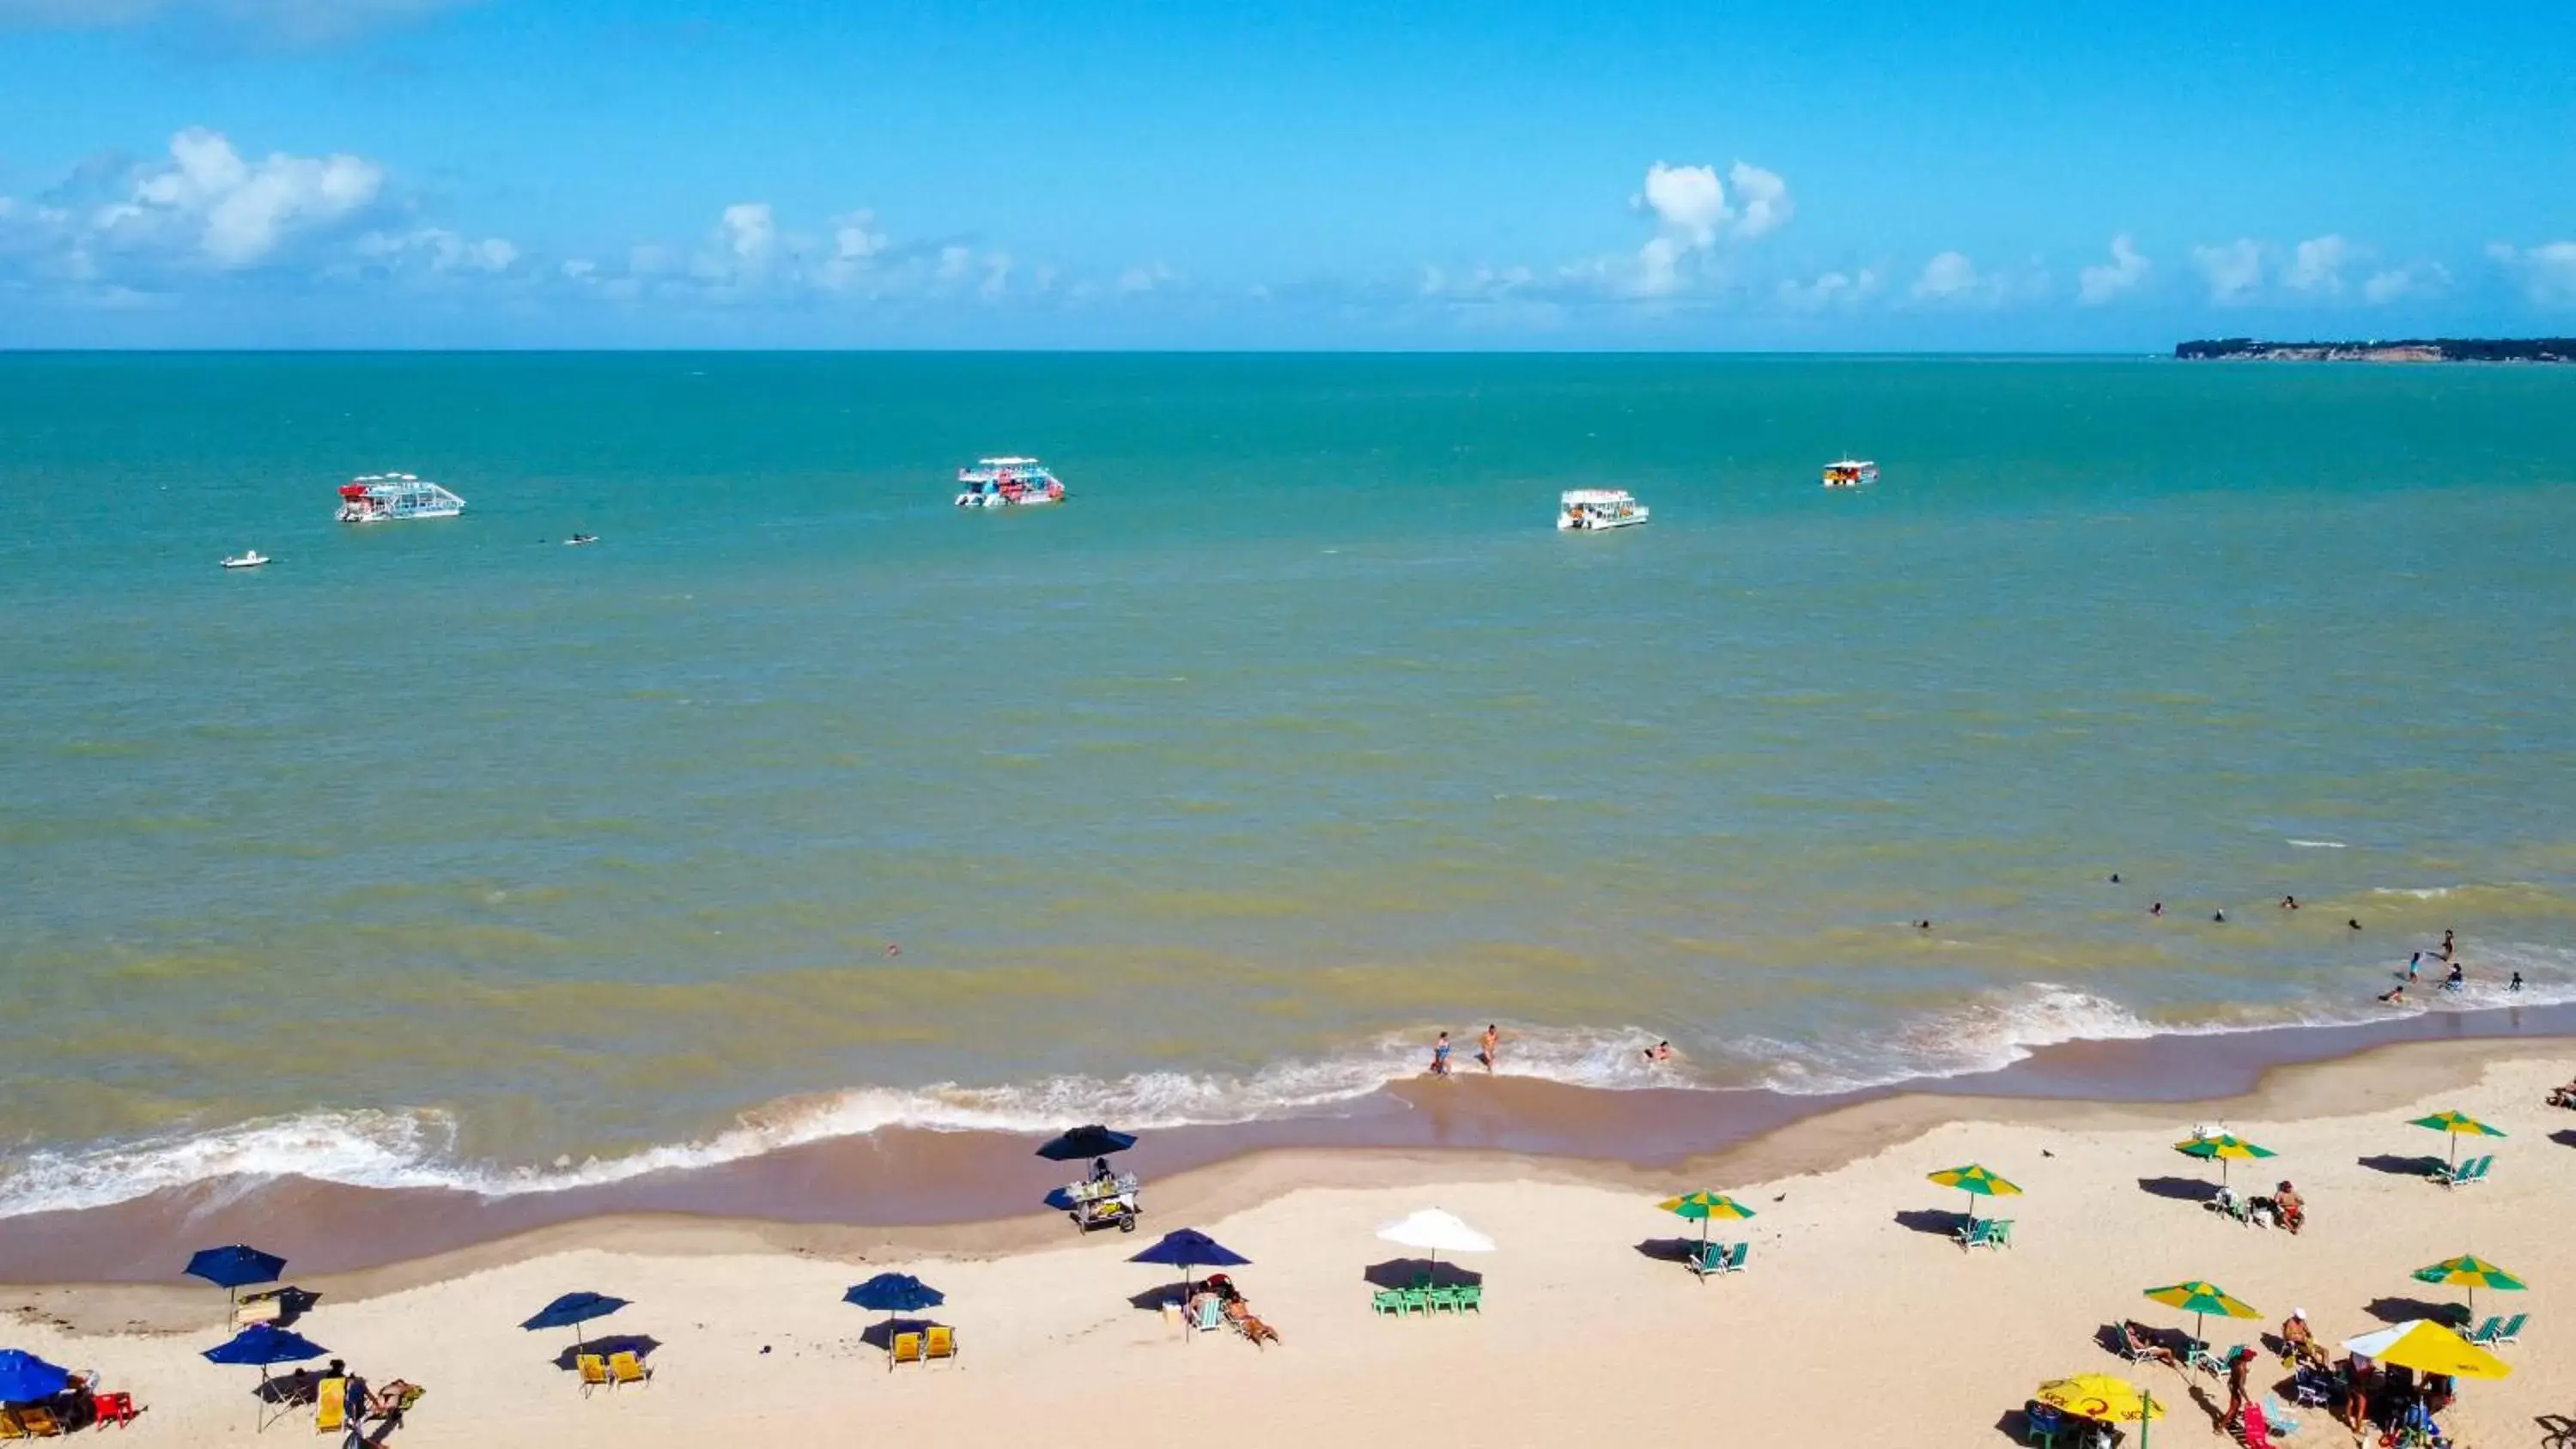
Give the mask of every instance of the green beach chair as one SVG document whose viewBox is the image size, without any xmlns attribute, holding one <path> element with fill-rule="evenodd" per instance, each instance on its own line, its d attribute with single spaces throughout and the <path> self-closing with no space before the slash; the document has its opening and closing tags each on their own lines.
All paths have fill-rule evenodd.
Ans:
<svg viewBox="0 0 2576 1449">
<path fill-rule="evenodd" d="M 1685 1263 L 1694 1274 L 1703 1281 L 1708 1277 L 1725 1271 L 1729 1248 L 1725 1243 L 1711 1241 L 1695 1246 Z"/>
<path fill-rule="evenodd" d="M 1428 1316 L 1430 1309 L 1429 1289 L 1425 1287 L 1409 1287 L 1401 1291 L 1401 1300 L 1404 1311 Z"/>
<path fill-rule="evenodd" d="M 1471 1310 L 1476 1311 L 1481 1317 L 1481 1284 L 1468 1284 L 1459 1286 L 1456 1290 L 1456 1309 L 1461 1312 Z"/>
<path fill-rule="evenodd" d="M 1445 1310 L 1455 1313 L 1459 1310 L 1458 1297 L 1458 1288 L 1451 1286 L 1441 1286 L 1428 1289 L 1429 1308 L 1435 1314 L 1440 1311 Z"/>
<path fill-rule="evenodd" d="M 2474 1346 L 2489 1347 L 2497 1342 L 2503 1321 L 2501 1317 L 2490 1317 L 2473 1332 L 2464 1335 L 2465 1340 Z"/>
<path fill-rule="evenodd" d="M 1373 1311 L 1382 1315 L 1400 1315 L 1403 1310 L 1402 1294 L 1401 1290 L 1378 1290 L 1372 1294 Z"/>
<path fill-rule="evenodd" d="M 2497 1345 L 2517 1343 L 2527 1323 L 2528 1315 L 2517 1313 L 2505 1321 L 2493 1340 Z"/>
</svg>

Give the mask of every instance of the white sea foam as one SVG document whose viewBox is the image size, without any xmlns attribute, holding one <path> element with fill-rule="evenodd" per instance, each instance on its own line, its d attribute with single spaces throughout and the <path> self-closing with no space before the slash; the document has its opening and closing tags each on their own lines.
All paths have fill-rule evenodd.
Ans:
<svg viewBox="0 0 2576 1449">
<path fill-rule="evenodd" d="M 1428 1031 L 1385 1033 L 1332 1056 L 1292 1060 L 1247 1075 L 1161 1071 L 1110 1078 L 1071 1075 L 1023 1085 L 860 1088 L 769 1103 L 707 1138 L 546 1165 L 502 1164 L 460 1158 L 458 1122 L 444 1111 L 319 1111 L 193 1132 L 28 1152 L 0 1170 L 0 1217 L 100 1207 L 168 1189 L 290 1175 L 367 1188 L 449 1188 L 498 1197 L 609 1184 L 660 1172 L 705 1168 L 817 1141 L 865 1135 L 888 1127 L 1039 1134 L 1089 1120 L 1140 1130 L 1241 1122 L 1333 1110 L 1425 1069 Z M 1814 1095 L 1999 1070 L 2049 1045 L 2347 1024 L 2387 1018 L 2365 981 L 2347 998 L 2319 998 L 2210 1021 L 2160 1023 L 2097 993 L 2045 982 L 1995 990 L 1882 1030 L 1834 1040 L 1734 1037 L 1701 1048 L 1668 1068 L 1646 1064 L 1639 1051 L 1659 1034 L 1639 1027 L 1508 1029 L 1499 1073 L 1600 1089 L 1751 1084 L 1789 1094 Z M 2463 1011 L 2576 1002 L 2576 951 L 2480 942 L 2467 989 L 2445 993 L 2426 978 L 2410 1011 Z M 1473 1036 L 1457 1037 L 1458 1069 L 1472 1073 Z M 2518 969 L 2528 982 L 2523 993 L 2508 993 L 2505 981 Z"/>
<path fill-rule="evenodd" d="M 2298 848 L 2323 849 L 2343 849 L 2348 848 L 2347 844 L 2339 841 L 2295 838 L 2288 838 L 2285 843 Z"/>
<path fill-rule="evenodd" d="M 2403 897 L 2428 900 L 2448 897 L 2454 893 L 2455 887 L 2398 888 L 2380 887 L 2372 889 L 2371 894 L 2380 896 Z"/>
</svg>

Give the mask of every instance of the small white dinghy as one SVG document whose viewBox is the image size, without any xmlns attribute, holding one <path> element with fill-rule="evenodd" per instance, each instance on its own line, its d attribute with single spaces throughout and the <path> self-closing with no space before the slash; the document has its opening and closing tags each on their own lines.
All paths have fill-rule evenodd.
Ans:
<svg viewBox="0 0 2576 1449">
<path fill-rule="evenodd" d="M 228 570 L 239 569 L 253 569 L 261 567 L 271 562 L 270 558 L 253 549 L 238 556 L 227 557 L 222 560 L 222 567 Z"/>
</svg>

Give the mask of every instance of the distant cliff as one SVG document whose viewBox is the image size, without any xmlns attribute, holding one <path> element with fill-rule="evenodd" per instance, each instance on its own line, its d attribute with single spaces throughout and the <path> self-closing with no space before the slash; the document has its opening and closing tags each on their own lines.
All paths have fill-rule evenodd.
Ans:
<svg viewBox="0 0 2576 1449">
<path fill-rule="evenodd" d="M 2242 338 L 2191 340 L 2176 345 L 2174 357 L 2185 360 L 2426 362 L 2576 362 L 2576 338 L 2516 339 L 2418 339 L 2324 342 L 2282 342 Z"/>
</svg>

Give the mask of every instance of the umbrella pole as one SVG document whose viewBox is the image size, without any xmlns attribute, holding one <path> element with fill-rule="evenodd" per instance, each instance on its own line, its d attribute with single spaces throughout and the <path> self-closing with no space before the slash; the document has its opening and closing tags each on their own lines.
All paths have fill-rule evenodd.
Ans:
<svg viewBox="0 0 2576 1449">
<path fill-rule="evenodd" d="M 2141 1397 L 2142 1408 L 2139 1429 L 2139 1449 L 2148 1449 L 2150 1426 L 2155 1406 L 2151 1392 L 2142 1392 Z"/>
</svg>

